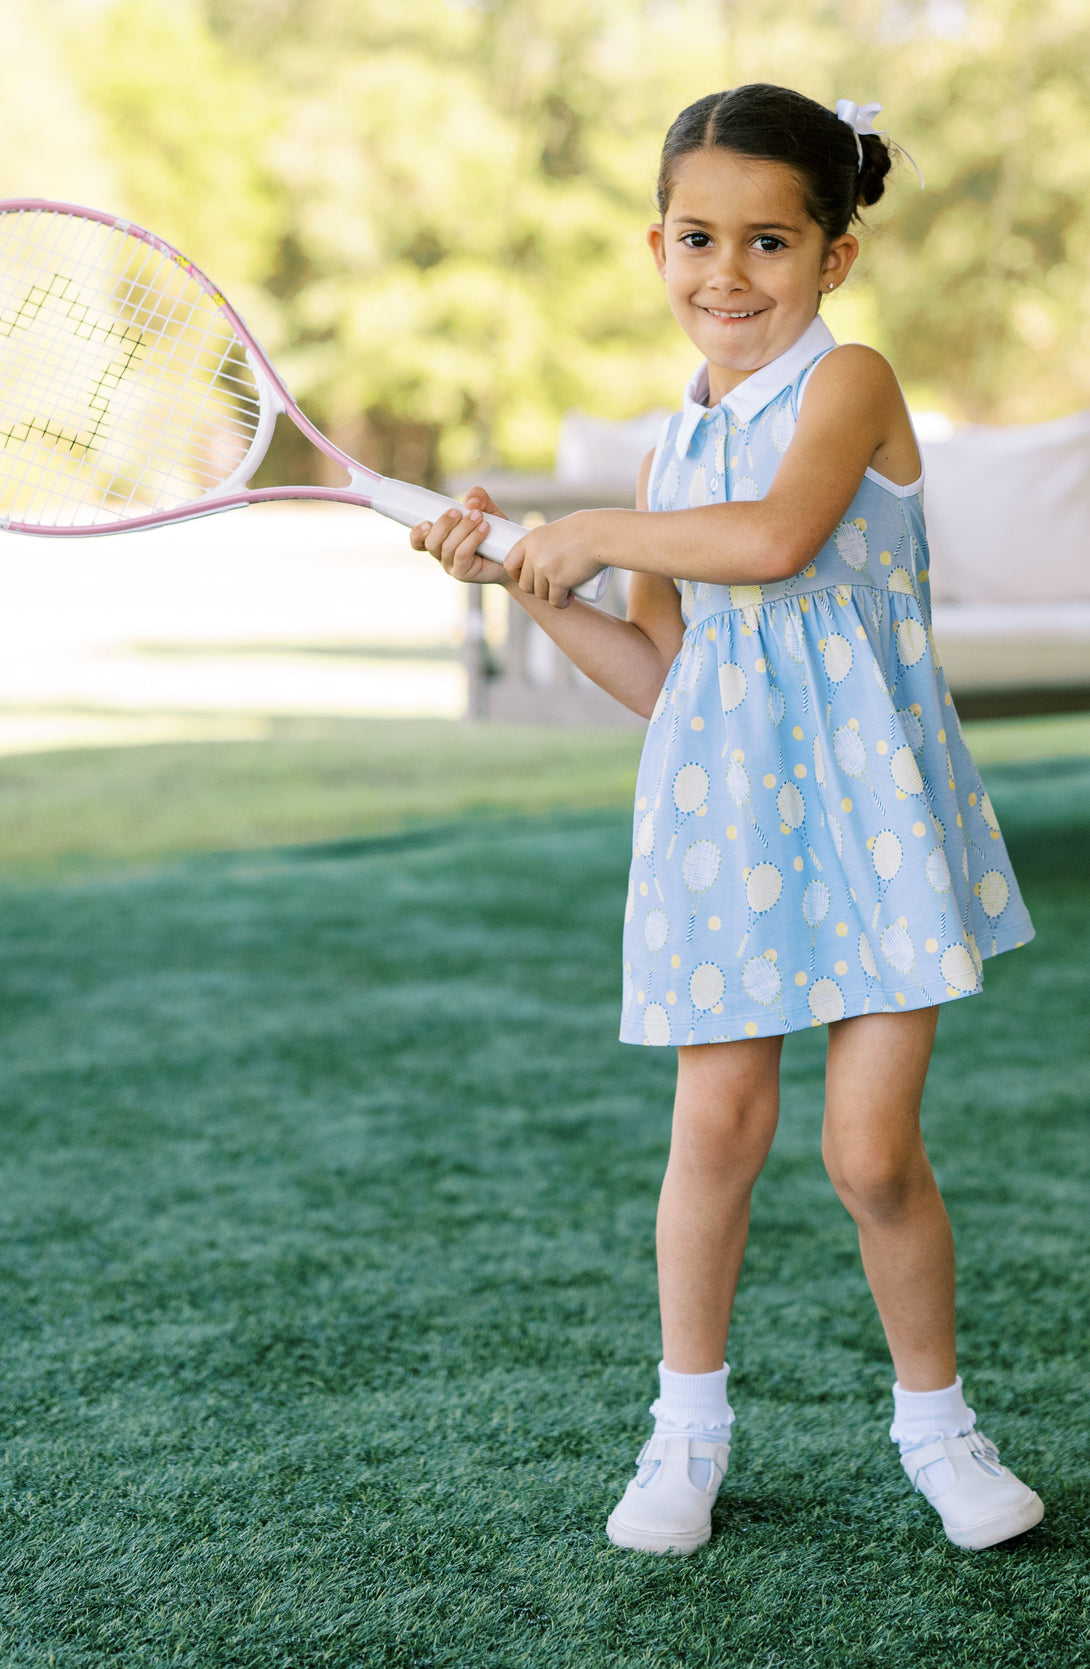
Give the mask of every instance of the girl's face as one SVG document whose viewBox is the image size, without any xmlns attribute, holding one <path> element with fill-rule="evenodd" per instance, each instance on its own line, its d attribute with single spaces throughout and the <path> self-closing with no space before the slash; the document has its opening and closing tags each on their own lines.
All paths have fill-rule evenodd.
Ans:
<svg viewBox="0 0 1090 1669">
<path fill-rule="evenodd" d="M 676 165 L 672 195 L 663 223 L 649 228 L 648 239 L 678 323 L 709 363 L 710 401 L 714 404 L 754 372 L 790 348 L 816 316 L 820 296 L 843 281 L 858 252 L 858 241 L 848 233 L 828 244 L 821 228 L 807 215 L 797 177 L 784 163 L 752 159 L 721 148 L 685 154 Z"/>
</svg>

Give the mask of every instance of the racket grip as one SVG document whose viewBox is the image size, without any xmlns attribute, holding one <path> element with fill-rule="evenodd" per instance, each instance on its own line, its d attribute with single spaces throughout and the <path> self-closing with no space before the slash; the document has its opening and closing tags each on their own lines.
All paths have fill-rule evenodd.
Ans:
<svg viewBox="0 0 1090 1669">
<path fill-rule="evenodd" d="M 433 522 L 452 508 L 464 514 L 464 507 L 455 500 L 427 489 L 385 477 L 372 492 L 371 507 L 381 514 L 407 527 L 412 527 L 423 521 Z M 479 548 L 483 555 L 500 562 L 528 530 L 520 524 L 493 518 L 488 537 Z"/>
<path fill-rule="evenodd" d="M 371 507 L 379 513 L 407 527 L 412 527 L 423 521 L 433 522 L 450 509 L 463 511 L 464 507 L 455 500 L 427 489 L 391 478 L 383 478 L 371 493 Z M 500 518 L 491 518 L 489 534 L 479 549 L 484 556 L 501 563 L 509 552 L 529 530 L 523 525 Z M 610 581 L 613 569 L 605 569 L 577 589 L 576 595 L 594 603 L 601 598 Z"/>
</svg>

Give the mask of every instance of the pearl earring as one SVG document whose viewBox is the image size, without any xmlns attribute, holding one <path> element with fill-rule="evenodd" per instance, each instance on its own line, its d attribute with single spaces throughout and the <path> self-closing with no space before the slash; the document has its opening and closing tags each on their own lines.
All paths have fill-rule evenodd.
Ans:
<svg viewBox="0 0 1090 1669">
<path fill-rule="evenodd" d="M 833 282 L 829 282 L 827 287 L 830 292 L 834 289 L 835 286 Z"/>
</svg>

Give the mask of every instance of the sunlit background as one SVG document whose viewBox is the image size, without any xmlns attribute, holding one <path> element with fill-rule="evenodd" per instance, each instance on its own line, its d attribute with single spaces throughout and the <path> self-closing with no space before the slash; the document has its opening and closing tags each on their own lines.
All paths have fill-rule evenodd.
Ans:
<svg viewBox="0 0 1090 1669">
<path fill-rule="evenodd" d="M 678 109 L 713 88 L 755 78 L 791 84 L 830 105 L 840 96 L 882 103 L 881 125 L 914 157 L 927 188 L 902 157 L 864 240 L 863 257 L 827 315 L 839 338 L 868 340 L 893 359 L 914 411 L 956 423 L 1031 424 L 1090 407 L 1090 116 L 1084 99 L 1090 17 L 1083 0 L 817 0 L 323 0 L 0 0 L 7 72 L 0 114 L 0 195 L 62 198 L 111 210 L 151 227 L 204 266 L 248 320 L 310 416 L 347 450 L 386 472 L 433 484 L 501 471 L 551 473 L 565 412 L 618 421 L 674 404 L 694 357 L 669 316 L 645 248 L 660 139 Z M 0 536 L 0 749 L 189 734 L 252 734 L 268 712 L 460 714 L 466 706 L 462 597 L 394 530 L 366 513 L 261 509 L 171 532 L 73 545 Z M 301 442 L 279 435 L 268 466 L 282 480 L 318 479 L 321 461 Z"/>
</svg>

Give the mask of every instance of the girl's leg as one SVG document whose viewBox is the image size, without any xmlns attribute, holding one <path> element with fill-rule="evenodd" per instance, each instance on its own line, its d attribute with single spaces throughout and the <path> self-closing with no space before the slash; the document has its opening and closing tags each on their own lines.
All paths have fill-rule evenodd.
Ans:
<svg viewBox="0 0 1090 1669">
<path fill-rule="evenodd" d="M 726 1399 L 726 1336 L 749 1225 L 749 1196 L 770 1148 L 780 1108 L 780 1038 L 755 1038 L 737 1043 L 707 1043 L 678 1050 L 678 1092 L 658 1220 L 659 1298 L 663 1312 L 663 1364 L 658 1372 L 663 1394 L 653 1406 L 654 1434 L 640 1451 L 635 1476 L 606 1522 L 606 1533 L 613 1544 L 656 1554 L 691 1554 L 711 1536 L 711 1508 L 728 1463 L 731 1410 Z"/>
<path fill-rule="evenodd" d="M 732 1306 L 748 1230 L 751 1190 L 767 1155 L 777 1121 L 780 1038 L 681 1048 L 670 1155 L 660 1198 L 657 1241 L 664 1352 L 654 1434 L 640 1452 L 636 1473 L 607 1522 L 607 1535 L 615 1545 L 656 1553 L 691 1554 L 711 1536 L 711 1509 L 728 1463 L 731 1414 L 725 1395 L 725 1348 Z"/>
<path fill-rule="evenodd" d="M 920 1105 L 939 1012 L 935 1007 L 901 1013 L 858 1016 L 830 1025 L 822 1156 L 835 1189 L 856 1223 L 865 1272 L 880 1315 L 900 1386 L 909 1391 L 929 1391 L 951 1386 L 956 1379 L 954 1247 L 949 1221 L 924 1148 L 919 1122 Z"/>
<path fill-rule="evenodd" d="M 879 1311 L 896 1370 L 894 1435 L 909 1479 L 939 1513 L 947 1537 L 959 1547 L 980 1550 L 1033 1528 L 1044 1515 L 1039 1496 L 999 1462 L 997 1448 L 973 1428 L 974 1414 L 965 1404 L 956 1370 L 954 1253 L 950 1225 L 921 1140 L 918 1112 L 935 1032 L 937 1007 L 898 1014 L 858 1016 L 830 1027 L 823 1151 L 830 1176 L 857 1225 L 866 1274 Z"/>
<path fill-rule="evenodd" d="M 751 1190 L 769 1152 L 778 1117 L 780 1037 L 681 1048 L 670 1152 L 658 1210 L 657 1245 L 664 1362 L 674 1372 L 688 1374 L 710 1373 L 722 1367 L 733 1302 L 748 1232 Z"/>
</svg>

